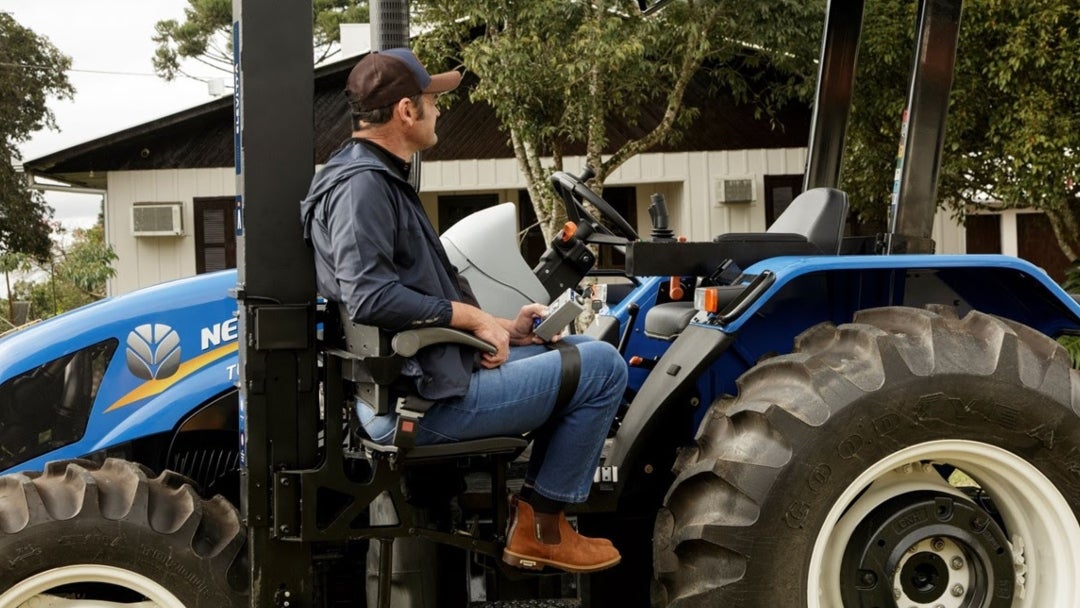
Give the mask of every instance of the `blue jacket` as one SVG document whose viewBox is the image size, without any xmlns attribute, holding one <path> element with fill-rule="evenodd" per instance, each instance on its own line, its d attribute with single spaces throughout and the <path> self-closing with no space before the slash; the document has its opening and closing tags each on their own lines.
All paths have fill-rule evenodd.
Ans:
<svg viewBox="0 0 1080 608">
<path fill-rule="evenodd" d="M 307 198 L 300 203 L 305 238 L 314 248 L 318 292 L 330 301 L 343 304 L 354 321 L 392 331 L 429 326 L 449 326 L 452 313 L 451 301 L 470 301 L 463 297 L 457 275 L 413 188 L 366 146 L 354 141 L 341 148 L 314 177 Z M 426 399 L 439 400 L 464 396 L 474 367 L 476 350 L 456 345 L 434 345 L 419 352 L 416 357 L 423 375 L 416 379 L 418 393 Z"/>
</svg>

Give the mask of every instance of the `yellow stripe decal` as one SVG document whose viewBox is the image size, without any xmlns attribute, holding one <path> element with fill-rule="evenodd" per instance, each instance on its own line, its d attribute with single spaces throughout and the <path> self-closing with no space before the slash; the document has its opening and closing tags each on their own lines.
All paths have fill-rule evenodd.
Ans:
<svg viewBox="0 0 1080 608">
<path fill-rule="evenodd" d="M 238 350 L 238 342 L 234 342 L 204 353 L 181 364 L 176 373 L 166 378 L 149 380 L 138 386 L 108 407 L 104 412 L 109 412 L 143 399 L 159 394 L 177 382 L 204 367 Z"/>
</svg>

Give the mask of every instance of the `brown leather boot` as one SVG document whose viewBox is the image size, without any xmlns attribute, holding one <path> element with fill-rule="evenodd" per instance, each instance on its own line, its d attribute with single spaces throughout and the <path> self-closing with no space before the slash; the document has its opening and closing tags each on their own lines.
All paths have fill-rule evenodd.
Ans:
<svg viewBox="0 0 1080 608">
<path fill-rule="evenodd" d="M 506 546 L 503 553 L 503 561 L 509 565 L 529 570 L 542 570 L 545 565 L 570 572 L 585 573 L 607 569 L 618 564 L 622 558 L 609 540 L 582 536 L 573 529 L 562 512 L 552 516 L 536 515 L 531 505 L 515 496 L 511 505 L 512 518 L 509 523 Z M 545 542 L 538 517 L 557 517 L 557 542 Z"/>
</svg>

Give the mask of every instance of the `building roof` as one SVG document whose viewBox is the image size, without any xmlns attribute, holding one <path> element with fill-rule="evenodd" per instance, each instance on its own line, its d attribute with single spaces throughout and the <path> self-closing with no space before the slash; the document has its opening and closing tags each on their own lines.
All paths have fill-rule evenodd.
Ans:
<svg viewBox="0 0 1080 608">
<path fill-rule="evenodd" d="M 104 188 L 107 171 L 226 167 L 234 164 L 233 98 L 224 97 L 25 162 L 26 171 L 82 186 Z M 772 128 L 768 119 L 755 117 L 752 105 L 734 103 L 727 95 L 710 93 L 706 82 L 693 82 L 687 94 L 688 105 L 698 106 L 699 114 L 678 142 L 654 150 L 674 152 L 794 147 L 806 146 L 811 113 L 805 105 L 791 104 L 776 116 L 783 128 Z M 499 129 L 494 109 L 485 103 L 473 103 L 464 95 L 452 106 L 442 111 L 438 126 L 440 144 L 425 153 L 424 160 L 447 160 L 513 158 L 507 135 Z M 344 95 L 346 76 L 358 58 L 351 57 L 314 70 L 314 95 L 315 161 L 322 164 L 351 134 Z M 608 124 L 608 139 L 613 150 L 625 142 L 641 135 L 662 116 L 663 108 L 647 108 L 642 125 Z M 584 153 L 584 146 L 564 152 L 571 155 Z M 475 80 L 467 76 L 464 86 L 475 84 Z"/>
</svg>

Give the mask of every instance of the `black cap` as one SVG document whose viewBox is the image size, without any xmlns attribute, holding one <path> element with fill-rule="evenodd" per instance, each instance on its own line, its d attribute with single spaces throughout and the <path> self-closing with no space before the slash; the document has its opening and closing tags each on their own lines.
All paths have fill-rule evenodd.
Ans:
<svg viewBox="0 0 1080 608">
<path fill-rule="evenodd" d="M 424 93 L 440 93 L 452 90 L 460 84 L 463 75 L 456 70 L 430 76 L 413 52 L 404 48 L 395 48 L 379 52 L 370 53 L 354 66 L 349 75 L 346 90 L 357 111 L 364 112 L 393 105 L 401 99 Z"/>
</svg>

